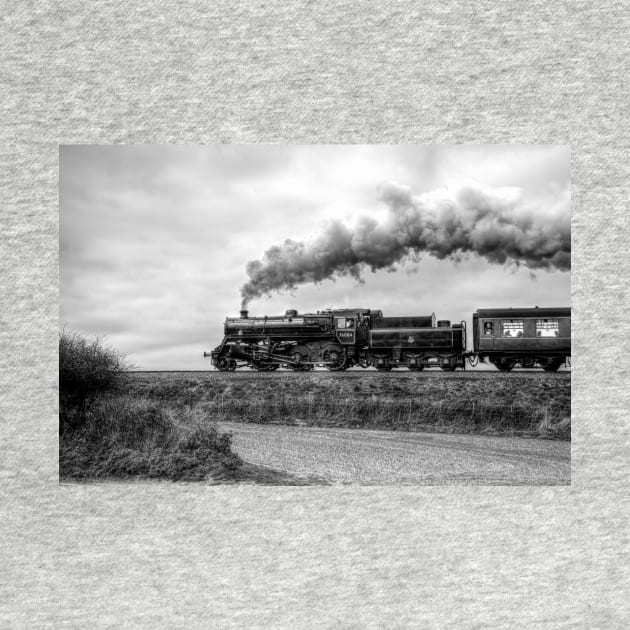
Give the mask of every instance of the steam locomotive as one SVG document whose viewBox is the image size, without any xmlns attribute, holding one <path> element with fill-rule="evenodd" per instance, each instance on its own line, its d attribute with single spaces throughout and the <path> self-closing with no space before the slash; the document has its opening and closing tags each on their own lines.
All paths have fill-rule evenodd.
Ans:
<svg viewBox="0 0 630 630">
<path fill-rule="evenodd" d="M 478 309 L 473 315 L 473 351 L 467 352 L 467 322 L 453 323 L 448 320 L 436 320 L 435 314 L 424 316 L 386 317 L 377 309 L 339 309 L 300 314 L 295 310 L 289 310 L 282 316 L 252 317 L 243 309 L 238 318 L 226 318 L 223 342 L 210 353 L 203 353 L 219 371 L 231 371 L 244 365 L 260 371 L 272 371 L 282 366 L 295 371 L 308 371 L 319 365 L 331 371 L 341 371 L 353 366 L 388 371 L 395 367 L 404 367 L 414 372 L 429 367 L 440 367 L 444 372 L 464 368 L 466 359 L 473 365 L 480 360 L 492 363 L 501 371 L 509 371 L 516 367 L 541 367 L 546 371 L 557 371 L 571 355 L 570 308 L 535 308 Z"/>
</svg>

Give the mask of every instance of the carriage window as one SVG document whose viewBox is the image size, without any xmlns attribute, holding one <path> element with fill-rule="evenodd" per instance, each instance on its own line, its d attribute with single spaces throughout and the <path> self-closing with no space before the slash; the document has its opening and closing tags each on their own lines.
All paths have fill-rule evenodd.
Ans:
<svg viewBox="0 0 630 630">
<path fill-rule="evenodd" d="M 503 320 L 503 331 L 502 333 L 503 337 L 523 337 L 523 320 Z"/>
<path fill-rule="evenodd" d="M 351 329 L 354 328 L 354 319 L 352 318 L 346 318 L 345 328 L 347 329 Z"/>
<path fill-rule="evenodd" d="M 540 320 L 536 320 L 536 337 L 555 337 L 559 336 L 559 325 L 558 320 L 554 319 L 544 319 Z"/>
<path fill-rule="evenodd" d="M 345 328 L 345 318 L 335 318 L 336 327 L 337 329 L 341 329 Z"/>
<path fill-rule="evenodd" d="M 493 322 L 489 321 L 485 321 L 483 325 L 483 334 L 487 336 L 492 336 L 493 334 Z"/>
</svg>

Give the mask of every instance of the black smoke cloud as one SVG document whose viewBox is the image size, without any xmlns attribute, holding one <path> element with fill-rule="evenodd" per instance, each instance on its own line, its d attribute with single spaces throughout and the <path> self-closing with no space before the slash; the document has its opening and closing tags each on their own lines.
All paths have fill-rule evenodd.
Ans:
<svg viewBox="0 0 630 630">
<path fill-rule="evenodd" d="M 453 195 L 442 191 L 414 197 L 408 188 L 394 183 L 380 187 L 379 196 L 388 209 L 387 217 L 381 223 L 370 217 L 360 217 L 353 230 L 338 221 L 332 221 L 310 242 L 288 240 L 267 250 L 261 260 L 250 261 L 246 268 L 249 280 L 241 289 L 244 308 L 251 299 L 284 290 L 294 290 L 298 285 L 319 282 L 341 276 L 350 276 L 362 283 L 362 270 L 392 269 L 395 264 L 427 255 L 440 259 L 458 259 L 467 254 L 475 254 L 495 264 L 524 265 L 531 269 L 570 271 L 570 217 L 568 197 L 550 207 L 530 204 L 514 189 L 489 190 L 470 186 L 461 188 Z"/>
</svg>

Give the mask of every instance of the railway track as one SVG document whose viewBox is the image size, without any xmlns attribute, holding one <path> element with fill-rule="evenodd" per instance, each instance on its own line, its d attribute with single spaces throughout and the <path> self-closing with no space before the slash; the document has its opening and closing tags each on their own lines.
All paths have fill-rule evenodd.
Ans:
<svg viewBox="0 0 630 630">
<path fill-rule="evenodd" d="M 405 379 L 428 379 L 432 378 L 461 379 L 470 379 L 530 377 L 543 377 L 547 379 L 569 379 L 571 375 L 571 370 L 547 373 L 542 370 L 517 370 L 510 372 L 503 372 L 488 370 L 476 370 L 445 372 L 439 370 L 424 370 L 420 372 L 399 371 L 393 370 L 388 372 L 356 370 L 357 371 L 330 372 L 325 370 L 303 371 L 281 370 L 271 372 L 247 370 L 226 372 L 210 370 L 190 371 L 134 371 L 133 374 L 203 374 L 213 379 L 258 379 L 294 379 L 303 380 L 313 378 L 326 377 L 332 379 L 368 379 L 375 378 L 396 380 Z"/>
</svg>

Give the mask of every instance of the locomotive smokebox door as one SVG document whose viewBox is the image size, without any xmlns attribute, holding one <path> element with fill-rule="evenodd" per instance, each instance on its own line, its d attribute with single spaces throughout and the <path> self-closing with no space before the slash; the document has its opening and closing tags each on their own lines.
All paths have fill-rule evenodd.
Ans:
<svg viewBox="0 0 630 630">
<path fill-rule="evenodd" d="M 335 329 L 337 337 L 340 343 L 346 345 L 352 345 L 355 343 L 356 333 L 356 322 L 354 317 L 335 317 Z"/>
</svg>

